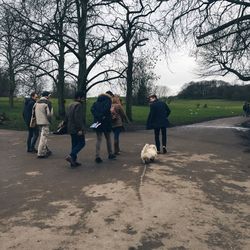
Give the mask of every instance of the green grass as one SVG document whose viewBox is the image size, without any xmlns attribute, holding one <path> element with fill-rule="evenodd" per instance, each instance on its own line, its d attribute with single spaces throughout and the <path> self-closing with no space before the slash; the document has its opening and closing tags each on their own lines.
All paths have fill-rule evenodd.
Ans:
<svg viewBox="0 0 250 250">
<path fill-rule="evenodd" d="M 170 118 L 171 123 L 175 125 L 176 124 L 180 125 L 183 124 L 188 124 L 202 121 L 209 120 L 217 118 L 235 116 L 242 114 L 242 102 L 240 101 L 213 100 L 212 100 L 177 100 L 169 104 L 169 106 L 172 112 Z M 197 104 L 201 104 L 198 109 Z M 207 106 L 207 108 L 204 107 L 205 103 Z"/>
<path fill-rule="evenodd" d="M 169 119 L 171 124 L 175 126 L 176 125 L 190 124 L 198 122 L 203 121 L 209 120 L 217 118 L 235 116 L 242 114 L 242 101 L 211 100 L 175 100 L 168 104 L 171 110 L 171 113 Z M 134 105 L 133 110 L 134 122 L 141 124 L 145 123 L 146 118 L 148 114 L 149 108 L 140 106 L 140 107 Z M 207 108 L 204 107 L 205 103 L 207 106 Z M 200 104 L 199 108 L 196 104 Z"/>
<path fill-rule="evenodd" d="M 202 121 L 209 120 L 222 117 L 226 117 L 240 115 L 242 114 L 242 101 L 211 100 L 173 100 L 169 105 L 172 112 L 169 118 L 172 125 L 178 125 L 189 124 Z M 0 98 L 0 114 L 4 112 L 7 116 L 9 120 L 4 122 L 4 124 L 0 126 L 0 128 L 4 128 L 20 130 L 25 130 L 26 128 L 22 116 L 22 111 L 24 103 L 24 98 L 15 98 L 14 105 L 13 109 L 9 109 L 8 98 Z M 149 106 L 133 106 L 132 113 L 133 111 L 134 124 L 145 124 L 149 110 Z M 95 100 L 95 98 L 89 98 L 87 104 L 87 124 L 90 125 L 93 119 L 90 110 L 91 106 Z M 54 111 L 56 114 L 58 105 L 56 99 L 52 99 Z M 52 130 L 55 129 L 59 121 L 54 118 L 52 125 Z M 67 100 L 66 105 L 73 101 Z M 197 104 L 201 104 L 198 109 Z M 206 103 L 207 108 L 203 108 Z"/>
</svg>

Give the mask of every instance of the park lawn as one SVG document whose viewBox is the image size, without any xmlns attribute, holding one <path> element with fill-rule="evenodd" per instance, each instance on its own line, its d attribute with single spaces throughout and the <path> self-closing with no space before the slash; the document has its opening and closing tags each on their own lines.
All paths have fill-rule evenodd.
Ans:
<svg viewBox="0 0 250 250">
<path fill-rule="evenodd" d="M 189 124 L 218 118 L 234 116 L 242 115 L 242 101 L 215 100 L 177 100 L 169 104 L 171 111 L 170 120 L 171 124 L 176 125 Z M 199 103 L 199 108 L 198 106 Z"/>
<path fill-rule="evenodd" d="M 242 115 L 242 101 L 213 100 L 209 99 L 210 100 L 185 100 L 181 99 L 181 100 L 177 99 L 172 101 L 168 105 L 171 110 L 171 113 L 169 117 L 170 122 L 172 126 L 187 124 L 191 124 L 194 123 L 213 119 L 217 118 L 235 116 Z M 133 112 L 134 122 L 140 124 L 145 124 L 146 118 L 150 109 L 146 105 L 145 107 L 141 106 L 133 106 Z M 206 108 L 203 106 L 207 106 Z"/>
<path fill-rule="evenodd" d="M 170 104 L 168 104 L 171 110 L 171 113 L 169 119 L 172 126 L 187 124 L 224 117 L 235 116 L 242 114 L 242 101 L 212 100 L 172 100 Z M 14 129 L 18 130 L 22 130 L 26 129 L 22 116 L 22 111 L 24 103 L 24 98 L 15 98 L 14 105 L 13 109 L 9 109 L 8 98 L 1 97 L 0 100 L 0 114 L 4 112 L 7 116 L 8 120 L 4 122 L 4 124 L 0 126 L 0 128 Z M 138 124 L 145 124 L 149 110 L 149 106 L 133 106 L 132 110 L 133 114 L 133 123 Z M 88 127 L 92 123 L 93 119 L 90 110 L 90 108 L 95 100 L 95 98 L 88 98 L 87 105 L 87 116 L 86 118 Z M 52 131 L 56 128 L 60 120 L 54 118 L 52 125 Z M 58 105 L 56 99 L 52 99 L 55 114 L 56 114 Z M 66 100 L 66 106 L 73 101 L 71 100 Z M 204 105 L 207 106 L 205 109 Z"/>
</svg>

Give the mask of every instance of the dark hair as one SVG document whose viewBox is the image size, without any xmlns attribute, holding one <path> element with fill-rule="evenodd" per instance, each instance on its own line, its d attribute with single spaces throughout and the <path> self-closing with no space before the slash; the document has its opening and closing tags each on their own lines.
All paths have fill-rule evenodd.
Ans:
<svg viewBox="0 0 250 250">
<path fill-rule="evenodd" d="M 109 96 L 114 97 L 114 95 L 111 91 L 107 91 L 106 94 L 111 95 Z"/>
<path fill-rule="evenodd" d="M 85 94 L 81 91 L 77 91 L 74 96 L 74 98 L 76 101 L 79 97 L 81 99 L 84 95 Z"/>
<path fill-rule="evenodd" d="M 41 94 L 42 97 L 47 97 L 51 95 L 52 94 L 48 91 L 43 91 Z"/>
<path fill-rule="evenodd" d="M 157 99 L 157 95 L 153 94 L 148 97 L 149 98 L 153 98 Z"/>
<path fill-rule="evenodd" d="M 36 92 L 34 91 L 32 92 L 31 92 L 30 96 L 31 98 L 35 96 L 36 94 Z"/>
</svg>

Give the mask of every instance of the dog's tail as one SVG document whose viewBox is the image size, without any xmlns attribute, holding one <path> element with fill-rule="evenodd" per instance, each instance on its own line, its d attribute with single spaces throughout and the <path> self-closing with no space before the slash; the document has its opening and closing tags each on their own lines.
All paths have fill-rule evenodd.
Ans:
<svg viewBox="0 0 250 250">
<path fill-rule="evenodd" d="M 144 155 L 147 148 L 148 148 L 149 144 L 145 144 L 141 152 L 141 158 L 143 158 L 143 154 Z"/>
</svg>

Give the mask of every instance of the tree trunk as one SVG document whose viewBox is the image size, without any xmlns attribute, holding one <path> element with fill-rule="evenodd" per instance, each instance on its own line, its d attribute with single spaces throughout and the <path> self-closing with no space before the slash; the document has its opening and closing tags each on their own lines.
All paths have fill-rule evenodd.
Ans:
<svg viewBox="0 0 250 250">
<path fill-rule="evenodd" d="M 10 108 L 13 108 L 14 106 L 14 99 L 15 85 L 16 87 L 15 80 L 14 72 L 11 66 L 9 69 L 9 104 Z"/>
<path fill-rule="evenodd" d="M 83 110 L 84 114 L 83 113 L 84 118 L 84 122 L 86 125 L 86 117 L 87 105 L 86 101 L 87 93 L 87 65 L 86 50 L 86 46 L 85 42 L 86 40 L 87 20 L 87 2 L 89 1 L 81 1 L 81 11 L 77 12 L 79 13 L 78 20 L 78 35 L 79 55 L 79 64 L 78 77 L 78 81 L 77 85 L 79 91 L 83 92 L 84 96 Z"/>
<path fill-rule="evenodd" d="M 10 108 L 13 108 L 14 106 L 14 95 L 15 94 L 11 93 L 9 95 L 9 104 Z"/>
<path fill-rule="evenodd" d="M 127 73 L 127 81 L 126 98 L 126 112 L 127 116 L 131 122 L 133 120 L 132 113 L 132 94 L 133 76 L 133 56 L 129 49 L 128 48 L 130 46 L 126 46 L 127 48 L 128 62 Z"/>
<path fill-rule="evenodd" d="M 64 75 L 64 61 L 65 63 L 64 54 L 64 47 L 66 46 L 61 45 L 59 48 L 59 59 L 58 66 L 59 66 L 57 84 L 58 104 L 58 114 L 61 120 L 62 119 L 65 117 L 65 108 L 64 91 L 65 80 Z"/>
</svg>

